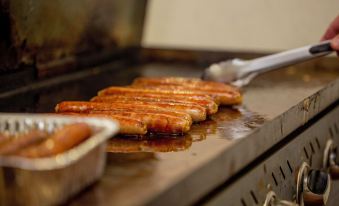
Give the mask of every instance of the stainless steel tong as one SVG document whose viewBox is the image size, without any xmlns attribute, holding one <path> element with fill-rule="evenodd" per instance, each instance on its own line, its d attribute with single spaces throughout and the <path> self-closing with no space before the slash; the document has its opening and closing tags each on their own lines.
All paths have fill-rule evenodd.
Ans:
<svg viewBox="0 0 339 206">
<path fill-rule="evenodd" d="M 330 54 L 333 50 L 330 44 L 330 41 L 325 41 L 318 44 L 305 46 L 303 47 L 290 50 L 258 58 L 251 60 L 233 59 L 214 64 L 213 64 L 205 70 L 203 74 L 202 79 L 207 80 L 217 81 L 226 83 L 230 83 L 236 86 L 241 87 L 247 85 L 253 78 L 259 74 L 277 69 L 298 63 L 312 59 Z"/>
</svg>

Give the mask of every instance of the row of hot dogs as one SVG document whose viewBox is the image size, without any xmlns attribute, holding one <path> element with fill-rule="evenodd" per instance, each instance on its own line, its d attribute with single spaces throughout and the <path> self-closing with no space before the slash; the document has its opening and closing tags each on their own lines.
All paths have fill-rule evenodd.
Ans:
<svg viewBox="0 0 339 206">
<path fill-rule="evenodd" d="M 241 93 L 235 88 L 231 86 L 216 82 L 208 82 L 197 79 L 168 77 L 160 78 L 137 78 L 130 86 L 122 87 L 109 87 L 98 92 L 98 96 L 94 97 L 89 101 L 65 101 L 58 104 L 55 109 L 57 113 L 67 115 L 102 117 L 114 119 L 120 123 L 120 133 L 127 135 L 142 135 L 148 132 L 153 133 L 169 133 L 178 134 L 188 132 L 193 122 L 197 122 L 204 121 L 208 115 L 216 113 L 219 105 L 231 105 L 240 104 L 242 100 Z"/>
</svg>

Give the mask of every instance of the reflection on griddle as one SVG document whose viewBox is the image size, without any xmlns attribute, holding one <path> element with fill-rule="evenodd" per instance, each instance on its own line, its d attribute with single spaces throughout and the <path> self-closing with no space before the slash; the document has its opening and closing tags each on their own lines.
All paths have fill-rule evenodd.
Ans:
<svg viewBox="0 0 339 206">
<path fill-rule="evenodd" d="M 188 134 L 180 136 L 166 135 L 157 136 L 157 135 L 138 137 L 118 136 L 109 140 L 107 148 L 107 152 L 116 153 L 129 153 L 152 152 L 175 152 L 187 150 L 191 146 L 193 142 L 197 142 L 202 141 L 208 138 L 212 138 L 216 136 L 220 138 L 232 139 L 236 139 L 244 137 L 258 127 L 264 123 L 265 119 L 261 116 L 255 113 L 249 111 L 242 107 L 233 108 L 227 107 L 221 107 L 217 113 L 211 116 L 208 120 L 194 124 Z"/>
<path fill-rule="evenodd" d="M 256 113 L 249 111 L 245 107 L 231 108 L 224 107 L 219 109 L 218 113 L 217 113 L 210 118 L 215 121 L 217 125 L 216 133 L 219 137 L 229 139 L 238 139 L 244 137 L 250 133 L 256 128 L 262 125 L 265 121 L 264 117 Z"/>
<path fill-rule="evenodd" d="M 205 140 L 209 134 L 215 134 L 217 130 L 217 122 L 211 119 L 208 119 L 208 120 L 194 124 L 192 126 L 190 132 L 189 130 L 189 134 L 192 138 L 194 142 L 199 141 Z"/>
<path fill-rule="evenodd" d="M 180 151 L 185 150 L 190 147 L 192 143 L 192 139 L 189 134 L 184 136 L 164 136 L 152 138 L 144 138 L 140 139 L 131 137 L 124 137 L 120 136 L 112 139 L 108 142 L 107 152 L 118 153 L 144 152 L 167 152 Z"/>
</svg>

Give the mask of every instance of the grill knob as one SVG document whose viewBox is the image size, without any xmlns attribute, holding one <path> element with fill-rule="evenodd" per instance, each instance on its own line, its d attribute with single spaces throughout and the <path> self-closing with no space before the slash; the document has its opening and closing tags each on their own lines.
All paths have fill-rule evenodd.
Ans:
<svg viewBox="0 0 339 206">
<path fill-rule="evenodd" d="M 323 171 L 319 170 L 310 169 L 309 165 L 304 162 L 300 168 L 297 178 L 297 201 L 301 206 L 306 205 L 306 206 L 321 205 L 325 205 L 328 199 L 329 194 L 331 181 L 329 174 Z"/>
<path fill-rule="evenodd" d="M 280 200 L 277 196 L 275 192 L 271 191 L 267 193 L 265 201 L 263 205 L 264 206 L 300 206 L 296 203 L 284 200 Z"/>
<path fill-rule="evenodd" d="M 339 165 L 338 165 L 336 160 L 337 158 L 337 149 L 334 145 L 332 140 L 331 139 L 327 141 L 324 152 L 323 167 L 326 168 L 331 176 L 331 178 L 335 180 L 338 179 L 339 179 Z"/>
</svg>

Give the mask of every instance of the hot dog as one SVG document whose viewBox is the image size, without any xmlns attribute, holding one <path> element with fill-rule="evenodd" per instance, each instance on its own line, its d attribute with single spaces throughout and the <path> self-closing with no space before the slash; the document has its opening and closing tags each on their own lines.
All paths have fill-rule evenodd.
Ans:
<svg viewBox="0 0 339 206">
<path fill-rule="evenodd" d="M 110 98 L 100 98 L 95 100 L 97 102 L 112 103 L 117 104 L 121 104 L 142 105 L 157 106 L 159 107 L 172 110 L 184 112 L 190 114 L 193 120 L 196 121 L 202 121 L 206 119 L 206 116 L 207 112 L 205 108 L 197 104 L 193 103 L 181 103 L 175 102 L 157 101 L 159 102 L 141 101 L 125 100 Z"/>
<path fill-rule="evenodd" d="M 175 116 L 171 115 L 156 113 L 152 113 L 140 111 L 139 112 L 123 111 L 92 111 L 89 113 L 94 114 L 100 114 L 117 115 L 121 115 L 123 116 L 137 119 L 143 122 L 147 125 L 147 130 L 150 132 L 163 133 L 180 134 L 185 133 L 189 130 L 192 123 L 192 122 L 188 120 L 183 118 L 179 118 Z"/>
<path fill-rule="evenodd" d="M 91 129 L 87 124 L 83 123 L 74 123 L 65 126 L 61 128 L 56 131 L 42 142 L 39 144 L 33 145 L 25 149 L 19 151 L 15 154 L 17 155 L 30 158 L 45 157 L 56 155 L 63 152 L 68 150 L 77 145 L 86 139 L 91 136 Z"/>
<path fill-rule="evenodd" d="M 0 133 L 0 148 L 1 146 L 2 145 L 6 143 L 6 142 L 10 140 L 10 136 L 8 135 L 7 135 Z"/>
<path fill-rule="evenodd" d="M 109 118 L 115 120 L 119 122 L 120 128 L 119 132 L 120 134 L 131 135 L 142 135 L 147 133 L 147 128 L 145 124 L 141 121 L 135 118 L 133 118 L 125 116 L 109 114 L 98 114 L 78 113 L 60 113 L 58 114 L 67 115 L 77 116 L 90 117 L 100 117 Z"/>
<path fill-rule="evenodd" d="M 202 107 L 198 106 L 193 107 L 185 105 L 176 105 L 169 103 L 157 104 L 157 105 L 145 103 L 140 103 L 136 104 L 132 103 L 110 103 L 92 102 L 71 101 L 67 102 L 63 102 L 59 103 L 56 107 L 56 112 L 75 112 L 77 113 L 93 111 L 113 111 L 130 109 L 143 111 L 141 110 L 146 110 L 144 109 L 158 110 L 160 114 L 163 111 L 176 111 L 188 113 L 194 121 L 202 121 L 206 119 L 206 109 Z"/>
<path fill-rule="evenodd" d="M 174 101 L 176 100 L 191 101 L 199 103 L 201 101 L 207 101 L 211 103 L 214 103 L 218 105 L 221 103 L 216 101 L 213 98 L 208 95 L 197 94 L 193 95 L 179 94 L 171 94 L 151 93 L 138 93 L 140 92 L 132 93 L 133 92 L 129 93 L 130 92 L 124 93 L 118 92 L 116 93 L 99 95 L 99 97 L 104 96 L 116 96 L 135 97 L 155 98 L 173 99 Z"/>
<path fill-rule="evenodd" d="M 214 91 L 227 92 L 238 91 L 238 89 L 237 88 L 230 85 L 219 82 L 208 81 L 204 81 L 200 79 L 194 78 L 169 77 L 139 77 L 140 78 L 136 78 L 133 82 L 133 85 L 147 85 L 151 86 L 151 85 L 155 86 L 160 85 L 184 86 L 190 88 L 198 88 L 202 90 L 210 90 Z"/>
<path fill-rule="evenodd" d="M 40 142 L 48 136 L 47 132 L 42 131 L 38 130 L 32 130 L 26 133 L 22 134 L 21 134 L 16 137 L 12 137 L 10 141 L 8 141 L 1 146 L 0 149 L 0 154 L 3 155 L 9 155 L 13 154 L 19 150 L 29 146 Z"/>
<path fill-rule="evenodd" d="M 188 104 L 196 104 L 201 106 L 205 108 L 208 115 L 213 114 L 217 112 L 218 108 L 218 106 L 214 101 L 206 99 L 188 99 L 177 98 L 166 96 L 153 96 L 155 97 L 149 96 L 138 96 L 118 95 L 110 95 L 108 96 L 97 96 L 91 99 L 91 101 L 98 102 L 111 102 L 115 101 L 119 102 L 129 101 L 134 102 L 132 101 L 153 102 L 177 103 Z"/>
<path fill-rule="evenodd" d="M 186 113 L 182 112 L 167 110 L 160 109 L 162 110 L 156 109 L 152 109 L 146 108 L 142 110 L 141 110 L 138 108 L 128 108 L 130 109 L 125 109 L 121 110 L 121 109 L 114 110 L 112 111 L 123 112 L 131 112 L 140 113 L 157 114 L 163 114 L 172 116 L 177 117 L 181 119 L 184 119 L 192 124 L 192 120 L 193 121 L 190 115 Z"/>
<path fill-rule="evenodd" d="M 164 91 L 168 92 L 169 91 L 176 92 L 181 91 L 181 92 L 206 94 L 214 98 L 219 100 L 221 105 L 233 105 L 240 104 L 242 101 L 242 97 L 240 92 L 236 90 L 229 90 L 223 91 L 212 89 L 208 87 L 202 87 L 204 86 L 196 87 L 184 85 L 177 86 L 179 85 L 132 85 L 133 88 L 138 88 L 159 91 Z"/>
<path fill-rule="evenodd" d="M 163 109 L 156 107 L 146 108 L 146 107 L 141 110 L 137 107 L 132 107 L 124 108 L 112 107 L 115 106 L 111 104 L 109 110 L 105 110 L 108 111 L 113 111 L 122 112 L 120 111 L 134 112 L 138 113 L 139 112 L 155 114 L 164 114 L 174 116 L 183 119 L 187 120 L 192 123 L 192 119 L 190 115 L 186 113 L 182 112 L 174 111 Z M 56 112 L 63 113 L 67 112 L 82 113 L 89 113 L 92 111 L 100 111 L 99 109 L 95 109 L 97 104 L 92 105 L 92 108 L 83 111 L 78 109 L 69 108 L 70 106 L 68 102 L 62 102 L 56 106 Z M 71 103 L 70 102 L 71 106 L 73 105 L 72 101 Z"/>
<path fill-rule="evenodd" d="M 198 78 L 194 78 L 176 77 L 139 77 L 134 79 L 133 83 L 142 83 L 161 84 L 178 85 L 187 84 L 193 84 L 201 82 L 207 82 Z M 219 82 L 214 82 L 217 83 Z"/>
<path fill-rule="evenodd" d="M 120 87 L 112 86 L 98 92 L 98 96 L 112 95 L 114 94 L 127 95 L 128 93 L 133 95 L 138 96 L 142 94 L 153 94 L 158 95 L 179 96 L 188 97 L 197 96 L 204 97 L 208 96 L 214 100 L 217 104 L 221 103 L 219 96 L 213 95 L 209 94 L 211 93 L 199 91 L 183 90 L 177 90 L 169 89 L 171 90 L 157 89 L 147 89 L 143 88 L 127 87 Z"/>
</svg>

